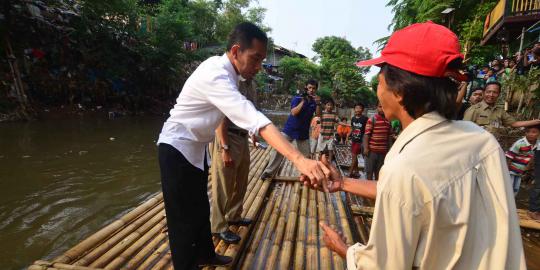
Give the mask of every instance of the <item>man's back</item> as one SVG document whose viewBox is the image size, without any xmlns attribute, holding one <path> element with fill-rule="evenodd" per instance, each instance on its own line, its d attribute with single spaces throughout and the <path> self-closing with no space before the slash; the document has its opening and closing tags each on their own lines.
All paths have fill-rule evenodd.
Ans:
<svg viewBox="0 0 540 270">
<path fill-rule="evenodd" d="M 369 148 L 371 152 L 380 153 L 384 154 L 388 152 L 391 132 L 391 126 L 388 120 L 382 116 L 377 114 L 367 120 L 365 131 L 365 133 L 369 138 Z"/>
<path fill-rule="evenodd" d="M 525 264 L 516 208 L 502 149 L 491 134 L 471 123 L 463 121 L 450 121 L 435 113 L 429 113 L 416 120 L 403 130 L 385 159 L 377 188 L 377 198 L 370 237 L 366 246 L 355 247 L 355 265 L 378 265 L 380 269 L 408 269 L 416 267 L 424 269 L 525 269 Z"/>
</svg>

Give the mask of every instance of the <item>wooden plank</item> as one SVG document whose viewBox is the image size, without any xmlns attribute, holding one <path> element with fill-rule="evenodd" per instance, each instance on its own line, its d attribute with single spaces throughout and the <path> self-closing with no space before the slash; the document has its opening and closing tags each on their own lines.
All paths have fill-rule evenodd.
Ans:
<svg viewBox="0 0 540 270">
<path fill-rule="evenodd" d="M 522 209 L 518 209 L 518 215 L 520 219 L 520 226 L 523 228 L 533 229 L 536 230 L 540 230 L 540 222 L 536 221 L 528 216 L 527 211 L 528 210 Z"/>
</svg>

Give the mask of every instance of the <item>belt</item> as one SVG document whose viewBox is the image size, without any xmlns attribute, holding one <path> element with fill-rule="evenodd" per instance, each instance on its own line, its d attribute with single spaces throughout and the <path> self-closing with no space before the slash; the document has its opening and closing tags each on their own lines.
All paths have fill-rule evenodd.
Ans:
<svg viewBox="0 0 540 270">
<path fill-rule="evenodd" d="M 248 132 L 244 130 L 234 129 L 228 129 L 228 132 L 232 133 L 236 135 L 244 137 L 248 135 Z"/>
</svg>

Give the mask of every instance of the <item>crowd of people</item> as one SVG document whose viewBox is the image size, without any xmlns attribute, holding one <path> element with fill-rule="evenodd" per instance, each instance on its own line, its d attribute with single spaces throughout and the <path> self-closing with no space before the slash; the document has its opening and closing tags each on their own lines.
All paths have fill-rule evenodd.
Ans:
<svg viewBox="0 0 540 270">
<path fill-rule="evenodd" d="M 376 200 L 368 243 L 348 246 L 339 232 L 324 223 L 319 224 L 323 242 L 331 250 L 347 260 L 347 269 L 526 269 L 525 261 L 512 185 L 530 165 L 539 133 L 540 120 L 518 121 L 496 105 L 501 86 L 493 77 L 498 73 L 490 71 L 484 86 L 471 88 L 458 73 L 463 58 L 457 36 L 444 26 L 429 22 L 414 24 L 394 33 L 379 58 L 357 62 L 358 66 L 379 66 L 377 95 L 378 99 L 377 112 L 371 117 L 364 116 L 365 106 L 360 103 L 355 106 L 350 122 L 337 116 L 332 99 L 321 100 L 316 94 L 318 84 L 314 79 L 306 82 L 304 90 L 292 99 L 290 114 L 282 131 L 278 130 L 269 119 L 256 109 L 256 97 L 251 96 L 252 81 L 266 55 L 267 35 L 252 23 L 241 23 L 230 33 L 226 54 L 209 58 L 200 65 L 186 82 L 161 131 L 158 142 L 159 162 L 172 261 L 175 269 L 193 269 L 205 265 L 220 266 L 230 264 L 233 258 L 216 254 L 212 239 L 212 234 L 228 243 L 239 243 L 240 236 L 229 230 L 228 225 L 248 225 L 254 221 L 242 219 L 241 215 L 249 165 L 248 137 L 255 143 L 260 135 L 273 149 L 267 167 L 261 177 L 263 181 L 274 176 L 284 157 L 300 172 L 300 179 L 307 188 L 328 192 L 341 191 Z M 527 127 L 526 136 L 515 144 L 506 155 L 490 131 L 501 126 Z M 350 142 L 353 160 L 349 175 L 342 175 L 332 163 L 333 144 Z M 207 190 L 209 154 L 208 143 L 212 143 L 212 196 L 209 203 Z M 366 179 L 358 179 L 357 155 L 363 155 L 366 161 Z M 460 105 L 466 121 L 454 121 Z M 470 88 L 469 104 L 460 102 Z M 540 188 L 532 190 L 539 196 Z"/>
</svg>

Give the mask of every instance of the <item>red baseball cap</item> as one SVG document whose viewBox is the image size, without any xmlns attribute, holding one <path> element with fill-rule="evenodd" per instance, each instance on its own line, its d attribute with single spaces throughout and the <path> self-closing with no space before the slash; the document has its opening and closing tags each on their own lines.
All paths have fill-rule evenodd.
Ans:
<svg viewBox="0 0 540 270">
<path fill-rule="evenodd" d="M 458 58 L 464 59 L 460 51 L 460 45 L 457 36 L 449 29 L 441 25 L 429 21 L 424 23 L 419 23 L 413 24 L 392 34 L 380 57 L 369 60 L 359 61 L 356 65 L 360 67 L 375 65 L 379 66 L 386 63 L 404 70 L 417 74 L 430 77 L 444 77 L 451 76 L 461 80 L 460 76 L 447 69 L 448 64 L 452 61 Z M 452 72 L 456 75 L 447 75 Z"/>
</svg>

